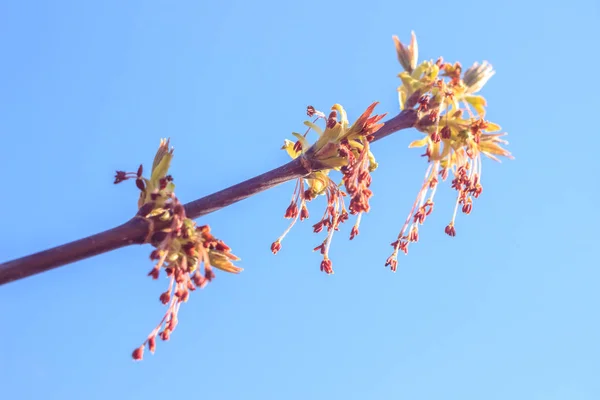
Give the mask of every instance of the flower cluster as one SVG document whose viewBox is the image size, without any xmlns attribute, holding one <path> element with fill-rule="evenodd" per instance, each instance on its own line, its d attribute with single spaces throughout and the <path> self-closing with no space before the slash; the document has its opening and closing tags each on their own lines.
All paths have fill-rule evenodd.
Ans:
<svg viewBox="0 0 600 400">
<path fill-rule="evenodd" d="M 500 146 L 509 143 L 502 138 L 506 133 L 499 133 L 501 127 L 485 119 L 486 100 L 481 96 L 476 94 L 495 73 L 488 63 L 476 63 L 463 73 L 461 63 L 447 63 L 441 58 L 436 61 L 424 61 L 417 66 L 418 53 L 416 39 L 413 32 L 410 46 L 405 46 L 394 36 L 398 58 L 405 71 L 399 74 L 402 84 L 398 89 L 401 110 L 411 109 L 416 110 L 418 117 L 415 127 L 426 136 L 413 142 L 408 147 L 424 147 L 428 165 L 424 180 L 409 214 L 397 238 L 392 244 L 394 251 L 385 264 L 395 271 L 397 267 L 397 256 L 400 251 L 407 254 L 409 243 L 418 241 L 419 235 L 418 228 L 433 211 L 435 194 L 439 181 L 445 181 L 452 174 L 451 186 L 457 193 L 456 202 L 450 223 L 446 226 L 445 231 L 450 236 L 456 236 L 455 221 L 459 207 L 465 215 L 471 212 L 474 200 L 482 193 L 481 172 L 482 154 L 499 162 L 498 156 L 512 158 L 511 153 Z"/>
<path fill-rule="evenodd" d="M 333 274 L 332 262 L 329 257 L 329 249 L 334 231 L 339 230 L 339 225 L 349 219 L 349 215 L 357 215 L 356 221 L 350 232 L 350 240 L 357 236 L 361 215 L 370 209 L 369 200 L 372 195 L 370 188 L 371 180 L 370 173 L 378 167 L 368 145 L 374 138 L 373 134 L 383 125 L 380 121 L 385 115 L 372 115 L 375 107 L 379 103 L 374 103 L 350 126 L 345 109 L 339 104 L 333 106 L 328 116 L 310 106 L 307 109 L 307 116 L 316 118 L 312 122 L 306 121 L 307 131 L 303 134 L 293 132 L 298 141 L 294 142 L 286 139 L 283 147 L 293 159 L 303 157 L 313 165 L 320 165 L 319 169 L 297 180 L 291 202 L 286 211 L 284 217 L 293 220 L 286 230 L 270 247 L 275 255 L 281 248 L 281 242 L 298 219 L 303 220 L 309 217 L 306 203 L 321 195 L 326 197 L 327 205 L 322 217 L 313 227 L 314 232 L 318 233 L 325 229 L 327 234 L 324 240 L 313 250 L 320 252 L 323 258 L 320 269 L 327 274 Z M 336 183 L 329 175 L 332 170 L 338 171 L 342 174 L 341 183 Z M 311 130 L 318 134 L 318 139 L 311 146 L 306 137 Z M 325 130 L 314 123 L 320 120 L 325 121 Z M 347 208 L 343 197 L 349 197 Z"/>
<path fill-rule="evenodd" d="M 139 199 L 137 216 L 145 219 L 150 225 L 149 234 L 145 241 L 155 248 L 151 253 L 149 258 L 156 263 L 148 275 L 154 279 L 158 279 L 162 268 L 169 279 L 168 289 L 160 295 L 159 300 L 168 307 L 161 321 L 151 332 L 141 346 L 134 350 L 132 356 L 136 360 L 141 360 L 146 344 L 153 354 L 155 350 L 157 336 L 163 340 L 167 341 L 178 323 L 178 312 L 182 303 L 187 302 L 190 292 L 203 287 L 215 277 L 213 267 L 231 273 L 240 273 L 242 269 L 233 265 L 232 261 L 239 260 L 225 243 L 212 235 L 208 225 L 199 226 L 192 220 L 186 217 L 185 209 L 174 194 L 173 178 L 167 174 L 173 154 L 173 148 L 169 149 L 169 141 L 162 139 L 155 158 L 150 179 L 144 178 L 142 164 L 135 173 L 117 171 L 114 183 L 119 183 L 128 179 L 135 179 L 136 185 L 141 191 Z"/>
</svg>

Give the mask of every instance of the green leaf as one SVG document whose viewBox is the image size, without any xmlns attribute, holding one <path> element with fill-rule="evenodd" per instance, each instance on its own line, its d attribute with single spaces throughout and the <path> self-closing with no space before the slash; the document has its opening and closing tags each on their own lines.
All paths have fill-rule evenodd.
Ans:
<svg viewBox="0 0 600 400">
<path fill-rule="evenodd" d="M 166 152 L 163 156 L 160 161 L 157 165 L 152 172 L 151 181 L 156 182 L 167 175 L 170 165 L 171 160 L 173 156 L 171 152 Z"/>
<path fill-rule="evenodd" d="M 317 125 L 312 122 L 308 121 L 304 121 L 304 125 L 308 126 L 309 127 L 319 134 L 319 136 L 323 135 L 323 132 L 321 128 Z"/>
<path fill-rule="evenodd" d="M 304 136 L 298 133 L 294 132 L 291 133 L 300 141 L 300 142 L 302 146 L 302 152 L 306 152 L 310 147 L 311 146 L 310 144 Z"/>
<path fill-rule="evenodd" d="M 471 105 L 476 111 L 478 115 L 483 116 L 485 115 L 485 106 L 487 106 L 487 103 L 484 97 L 479 95 L 468 95 L 464 97 L 465 101 Z"/>
<path fill-rule="evenodd" d="M 411 142 L 408 147 L 410 148 L 414 148 L 421 147 L 428 145 L 430 139 L 429 136 L 425 136 L 424 138 Z"/>
</svg>

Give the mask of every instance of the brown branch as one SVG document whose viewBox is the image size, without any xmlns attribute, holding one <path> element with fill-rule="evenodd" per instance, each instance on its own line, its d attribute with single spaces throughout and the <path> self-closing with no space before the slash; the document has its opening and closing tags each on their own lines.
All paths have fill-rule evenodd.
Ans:
<svg viewBox="0 0 600 400">
<path fill-rule="evenodd" d="M 142 218 L 136 217 L 115 228 L 69 243 L 27 256 L 0 264 L 0 285 L 21 279 L 90 257 L 130 245 L 143 243 L 149 232 L 149 224 Z M 285 182 L 305 176 L 312 170 L 318 170 L 323 168 L 319 165 L 306 165 L 306 160 L 298 158 L 284 165 L 215 193 L 185 204 L 186 215 L 190 218 L 194 219 L 213 212 Z M 417 121 L 417 113 L 413 110 L 405 110 L 393 118 L 385 122 L 384 126 L 377 131 L 374 140 L 379 140 L 397 131 L 413 127 Z"/>
</svg>

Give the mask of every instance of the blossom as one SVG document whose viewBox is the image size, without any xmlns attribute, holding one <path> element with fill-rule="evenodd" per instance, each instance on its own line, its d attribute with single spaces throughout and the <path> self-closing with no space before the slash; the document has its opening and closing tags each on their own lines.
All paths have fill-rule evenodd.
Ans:
<svg viewBox="0 0 600 400">
<path fill-rule="evenodd" d="M 491 65 L 486 62 L 481 64 L 476 63 L 463 73 L 461 63 L 445 63 L 441 57 L 436 62 L 424 61 L 412 71 L 407 70 L 398 75 L 403 83 L 398 89 L 401 109 L 416 109 L 418 117 L 416 128 L 425 136 L 410 143 L 409 148 L 424 147 L 426 152 L 422 156 L 426 157 L 428 164 L 424 178 L 415 200 L 395 241 L 391 244 L 394 250 L 385 264 L 395 271 L 397 267 L 397 256 L 400 251 L 407 255 L 409 244 L 419 241 L 418 229 L 433 211 L 435 195 L 440 182 L 444 182 L 452 175 L 450 187 L 456 191 L 456 199 L 454 209 L 450 222 L 445 228 L 445 233 L 452 237 L 456 235 L 456 219 L 459 208 L 464 215 L 472 212 L 474 200 L 482 194 L 482 155 L 500 162 L 499 157 L 513 158 L 510 152 L 503 147 L 507 142 L 499 126 L 485 119 L 486 100 L 481 96 L 475 95 L 495 73 Z"/>
<path fill-rule="evenodd" d="M 352 215 L 356 215 L 356 221 L 351 230 L 350 239 L 354 239 L 358 234 L 358 228 L 362 214 L 370 210 L 369 200 L 372 195 L 370 173 L 378 167 L 368 143 L 374 138 L 373 134 L 383 125 L 380 121 L 385 115 L 372 115 L 377 103 L 372 103 L 351 126 L 342 105 L 334 104 L 328 116 L 309 105 L 307 115 L 317 117 L 313 122 L 304 122 L 308 129 L 304 134 L 292 133 L 298 139 L 295 143 L 286 139 L 282 148 L 293 158 L 306 157 L 314 165 L 322 167 L 297 180 L 292 199 L 286 210 L 284 217 L 292 220 L 289 226 L 271 246 L 272 253 L 277 253 L 281 247 L 281 243 L 298 219 L 302 220 L 308 218 L 309 213 L 306 203 L 321 195 L 326 197 L 326 209 L 320 220 L 313 225 L 313 232 L 318 233 L 325 229 L 327 234 L 322 243 L 313 250 L 322 253 L 323 259 L 320 269 L 328 274 L 333 274 L 332 262 L 329 257 L 329 250 L 333 234 Z M 320 135 L 312 146 L 305 137 L 311 130 Z M 330 171 L 338 171 L 343 175 L 339 185 L 330 176 Z M 318 120 L 325 120 L 325 130 L 315 124 Z M 350 199 L 347 208 L 344 198 Z"/>
<path fill-rule="evenodd" d="M 140 193 L 137 217 L 145 219 L 150 225 L 150 232 L 145 241 L 155 248 L 150 255 L 150 259 L 156 263 L 148 275 L 155 279 L 159 279 L 162 270 L 169 279 L 168 289 L 159 296 L 160 302 L 168 307 L 161 321 L 151 332 L 141 346 L 132 353 L 132 357 L 137 360 L 142 360 L 144 347 L 148 345 L 150 351 L 154 354 L 157 334 L 162 340 L 168 340 L 178 324 L 178 314 L 181 304 L 187 302 L 192 291 L 203 287 L 215 277 L 213 267 L 233 274 L 243 271 L 231 262 L 240 260 L 223 241 L 214 237 L 208 225 L 199 226 L 192 220 L 186 217 L 185 209 L 175 195 L 173 179 L 168 173 L 174 150 L 169 148 L 169 140 L 162 139 L 154 159 L 150 179 L 144 178 L 142 165 L 135 173 L 116 171 L 115 184 L 134 177 Z"/>
</svg>

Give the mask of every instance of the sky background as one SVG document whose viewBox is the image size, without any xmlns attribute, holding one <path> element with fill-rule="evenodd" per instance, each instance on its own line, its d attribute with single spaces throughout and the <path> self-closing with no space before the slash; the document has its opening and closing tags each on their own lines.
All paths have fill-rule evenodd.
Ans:
<svg viewBox="0 0 600 400">
<path fill-rule="evenodd" d="M 309 228 L 316 219 L 297 225 L 274 257 L 268 247 L 288 225 L 283 216 L 295 184 L 288 183 L 200 219 L 241 256 L 244 272 L 236 277 L 217 271 L 217 279 L 181 308 L 180 323 L 169 342 L 159 342 L 157 353 L 136 364 L 129 357 L 165 312 L 157 298 L 169 281 L 148 279 L 150 246 L 126 248 L 0 287 L 0 381 L 3 399 L 149 399 L 190 397 L 220 399 L 564 399 L 600 399 L 600 269 L 597 257 L 599 214 L 594 203 L 600 193 L 597 174 L 599 89 L 593 70 L 599 65 L 600 6 L 597 1 L 498 2 L 295 1 L 0 1 L 0 131 L 5 193 L 0 199 L 0 261 L 6 261 L 105 230 L 123 222 L 135 213 L 138 193 L 133 183 L 112 185 L 115 169 L 135 170 L 141 162 L 149 169 L 160 138 L 170 136 L 176 151 L 172 169 L 181 201 L 193 200 L 283 164 L 289 158 L 279 148 L 292 131 L 301 131 L 308 103 L 323 111 L 340 102 L 354 120 L 372 101 L 380 101 L 377 111 L 397 114 L 398 65 L 391 36 L 397 34 L 406 44 L 412 29 L 417 33 L 421 58 L 458 60 L 465 66 L 487 59 L 498 71 L 481 93 L 488 99 L 488 118 L 506 129 L 515 161 L 483 161 L 483 192 L 470 216 L 458 215 L 456 238 L 443 234 L 453 209 L 453 194 L 447 183 L 438 193 L 435 212 L 420 231 L 421 241 L 400 258 L 396 275 L 382 266 L 414 198 L 426 168 L 421 149 L 407 149 L 408 142 L 421 137 L 414 129 L 400 132 L 373 146 L 380 168 L 373 175 L 372 211 L 362 220 L 360 237 L 348 242 L 349 224 L 334 238 L 331 255 L 336 273 L 332 277 L 319 272 L 320 256 L 311 251 L 322 239 Z M 316 217 L 323 202 L 310 207 Z"/>
</svg>

